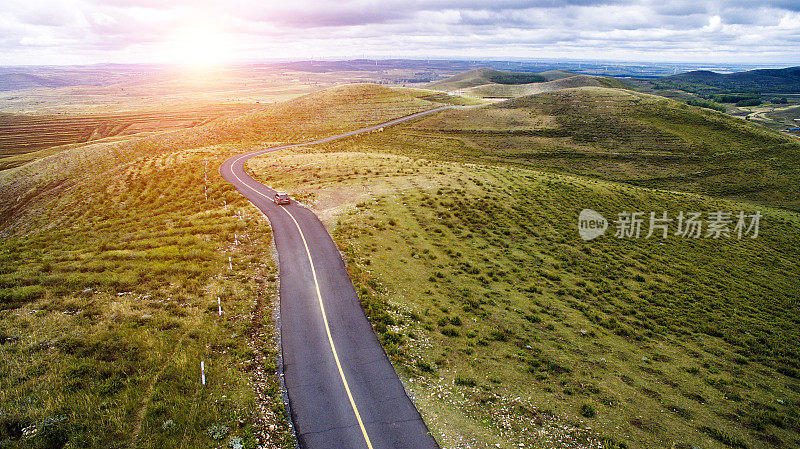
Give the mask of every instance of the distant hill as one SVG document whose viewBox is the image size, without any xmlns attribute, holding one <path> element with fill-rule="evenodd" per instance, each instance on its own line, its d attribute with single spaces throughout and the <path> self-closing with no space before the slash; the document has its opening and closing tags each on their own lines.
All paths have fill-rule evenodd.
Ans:
<svg viewBox="0 0 800 449">
<path fill-rule="evenodd" d="M 595 87 L 630 88 L 624 83 L 616 79 L 579 74 L 562 70 L 552 70 L 539 73 L 507 72 L 484 68 L 480 68 L 461 73 L 446 79 L 428 84 L 427 88 L 432 90 L 463 91 L 465 95 L 481 98 L 514 98 L 571 88 L 584 87 Z"/>
<path fill-rule="evenodd" d="M 369 141 L 369 145 L 378 145 L 377 141 L 383 139 L 392 147 L 409 147 L 409 153 L 430 155 L 435 150 L 441 157 L 495 162 L 502 160 L 549 171 L 555 170 L 647 187 L 691 192 L 800 210 L 800 172 L 796 162 L 800 157 L 800 141 L 774 131 L 721 113 L 634 91 L 601 87 L 580 87 L 521 97 L 478 108 L 446 111 L 389 131 L 392 135 Z"/>
<path fill-rule="evenodd" d="M 548 71 L 541 72 L 538 74 L 545 77 L 547 81 L 552 81 L 564 78 L 566 78 L 578 75 L 578 73 L 562 70 L 550 70 Z"/>
<path fill-rule="evenodd" d="M 536 73 L 503 71 L 485 68 L 479 68 L 464 72 L 443 80 L 430 83 L 424 87 L 429 89 L 440 90 L 449 90 L 447 91 L 462 89 L 493 83 L 507 85 L 526 84 L 530 83 L 543 82 L 548 80 L 545 76 Z"/>
<path fill-rule="evenodd" d="M 552 81 L 515 85 L 487 84 L 470 88 L 465 90 L 465 94 L 483 98 L 514 98 L 523 96 L 555 91 L 568 88 L 587 87 L 604 87 L 603 83 L 596 77 L 588 75 L 578 75 L 566 77 L 557 78 Z"/>
<path fill-rule="evenodd" d="M 0 91 L 6 91 L 39 88 L 55 88 L 71 86 L 107 86 L 112 84 L 138 81 L 148 77 L 159 76 L 163 77 L 169 74 L 168 70 L 149 65 L 134 65 L 103 64 L 99 65 L 44 67 L 0 67 Z"/>
<path fill-rule="evenodd" d="M 800 67 L 791 67 L 782 69 L 763 69 L 727 74 L 722 74 L 710 71 L 695 71 L 660 78 L 659 83 L 668 84 L 664 87 L 687 87 L 683 90 L 702 92 L 715 92 L 719 91 L 765 93 L 793 93 L 800 92 Z"/>
<path fill-rule="evenodd" d="M 0 91 L 5 91 L 45 87 L 63 87 L 70 84 L 60 80 L 54 79 L 27 73 L 0 73 Z"/>
<path fill-rule="evenodd" d="M 285 102 L 269 105 L 258 111 L 237 117 L 213 121 L 202 127 L 202 132 L 215 141 L 261 141 L 265 135 L 279 136 L 283 139 L 295 141 L 303 140 L 315 133 L 322 135 L 337 133 L 383 122 L 391 119 L 442 106 L 442 103 L 430 101 L 420 98 L 431 93 L 426 91 L 401 88 L 394 88 L 368 83 L 358 83 L 339 86 L 308 94 Z"/>
</svg>

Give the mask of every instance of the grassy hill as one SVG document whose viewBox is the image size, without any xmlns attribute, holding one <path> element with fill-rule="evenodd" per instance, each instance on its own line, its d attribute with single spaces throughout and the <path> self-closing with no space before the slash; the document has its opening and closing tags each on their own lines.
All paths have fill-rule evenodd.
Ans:
<svg viewBox="0 0 800 449">
<path fill-rule="evenodd" d="M 543 173 L 522 167 L 476 164 L 473 159 L 449 162 L 428 159 L 386 130 L 355 146 L 326 144 L 317 148 L 266 155 L 247 165 L 254 176 L 311 204 L 332 228 L 364 306 L 389 355 L 409 385 L 426 420 L 443 447 L 518 447 L 692 448 L 776 448 L 800 445 L 800 373 L 796 369 L 800 348 L 795 281 L 800 259 L 795 243 L 800 237 L 800 215 L 759 206 L 767 216 L 758 239 L 618 239 L 611 235 L 586 243 L 577 235 L 577 214 L 588 206 L 611 218 L 621 211 L 736 210 L 754 211 L 754 206 L 687 194 L 669 193 L 589 179 Z"/>
<path fill-rule="evenodd" d="M 616 89 L 592 87 L 566 90 L 519 98 L 475 109 L 446 111 L 410 124 L 386 130 L 391 139 L 380 136 L 362 136 L 347 144 L 347 148 L 369 147 L 392 153 L 398 145 L 407 153 L 453 160 L 514 163 L 543 170 L 567 172 L 647 187 L 693 192 L 800 210 L 800 170 L 795 163 L 800 157 L 800 144 L 796 140 L 765 128 L 713 111 L 646 94 Z"/>
<path fill-rule="evenodd" d="M 55 79 L 50 79 L 40 76 L 28 73 L 0 73 L 0 91 L 5 91 L 45 87 L 60 87 L 66 85 L 63 81 Z"/>
<path fill-rule="evenodd" d="M 521 72 L 514 72 L 502 71 L 485 68 L 479 68 L 464 72 L 443 80 L 430 83 L 425 86 L 427 89 L 452 91 L 492 83 L 511 85 L 518 84 L 524 84 L 547 81 L 546 77 L 540 74 Z"/>
<path fill-rule="evenodd" d="M 513 98 L 555 91 L 569 88 L 588 87 L 602 87 L 605 85 L 601 82 L 601 78 L 587 75 L 576 75 L 545 82 L 513 85 L 487 84 L 471 88 L 465 89 L 464 94 L 481 98 Z"/>
<path fill-rule="evenodd" d="M 446 99 L 431 101 L 419 98 L 431 94 L 421 90 L 404 90 L 369 84 L 351 84 L 303 96 L 290 101 L 263 106 L 260 110 L 233 118 L 219 118 L 203 125 L 182 130 L 117 141 L 92 143 L 87 145 L 58 147 L 55 151 L 47 150 L 28 154 L 23 166 L 0 172 L 0 183 L 4 190 L 0 200 L 0 225 L 26 210 L 27 205 L 40 200 L 52 190 L 69 186 L 82 178 L 87 170 L 98 172 L 114 168 L 120 160 L 131 160 L 159 153 L 168 148 L 190 148 L 227 143 L 236 143 L 240 145 L 260 145 L 302 141 L 318 136 L 324 136 L 386 121 L 393 118 L 441 106 Z M 60 150 L 64 150 L 66 155 L 62 158 Z M 57 128 L 57 122 L 49 125 Z"/>
<path fill-rule="evenodd" d="M 708 71 L 695 71 L 661 78 L 658 82 L 666 87 L 678 87 L 692 92 L 703 93 L 734 92 L 771 93 L 792 93 L 800 91 L 800 67 L 790 67 L 782 69 L 762 69 L 728 74 L 724 74 Z"/>
<path fill-rule="evenodd" d="M 236 447 L 237 441 L 252 449 L 256 438 L 269 447 L 293 447 L 276 373 L 272 308 L 276 293 L 276 268 L 269 255 L 271 233 L 263 216 L 218 175 L 218 167 L 227 157 L 276 142 L 314 138 L 442 105 L 417 98 L 420 92 L 402 92 L 378 86 L 351 85 L 271 106 L 239 119 L 219 120 L 186 130 L 71 146 L 0 173 L 0 424 L 0 448 L 123 447 Z M 207 385 L 200 385 L 200 362 L 205 362 Z M 218 296 L 224 313 L 218 314 Z"/>
<path fill-rule="evenodd" d="M 0 257 L 0 448 L 123 447 L 198 447 L 212 445 L 211 430 L 222 442 L 243 441 L 252 447 L 255 438 L 268 439 L 280 447 L 293 446 L 278 390 L 278 380 L 268 372 L 275 355 L 270 319 L 276 270 L 271 260 L 264 257 L 263 248 L 270 243 L 270 231 L 263 218 L 223 181 L 215 169 L 232 149 L 209 148 L 193 151 L 167 147 L 150 154 L 107 154 L 96 147 L 84 154 L 71 149 L 37 162 L 37 170 L 57 171 L 85 155 L 89 161 L 70 170 L 74 182 L 57 184 L 40 183 L 36 172 L 13 168 L 16 186 L 26 182 L 32 198 L 10 213 L 4 211 Z M 9 178 L 3 176 L 4 206 L 19 199 L 5 197 Z M 207 385 L 200 384 L 200 361 L 205 363 Z M 209 163 L 206 200 L 203 169 L 206 159 Z M 259 404 L 274 408 L 266 416 L 259 413 Z M 217 315 L 217 297 L 221 298 L 224 316 Z M 253 374 L 259 370 L 268 374 L 257 381 Z M 236 271 L 229 270 L 229 256 Z"/>
<path fill-rule="evenodd" d="M 797 144 L 779 135 L 717 113 L 634 92 L 592 87 L 562 90 L 472 109 L 453 110 L 345 141 L 266 156 L 247 166 L 256 177 L 313 205 L 333 229 L 367 313 L 392 360 L 407 380 L 428 424 L 445 447 L 475 446 L 552 447 L 778 448 L 800 446 L 800 386 L 796 275 L 800 270 L 798 214 L 752 203 L 797 207 Z M 274 447 L 292 447 L 275 370 L 271 309 L 276 286 L 275 268 L 265 252 L 271 238 L 261 215 L 217 175 L 218 166 L 227 156 L 259 146 L 313 139 L 459 100 L 424 91 L 351 84 L 186 130 L 70 147 L 0 173 L 0 447 L 194 447 L 254 445 L 256 436 Z M 611 217 L 623 210 L 659 211 L 762 210 L 766 216 L 758 239 L 617 239 L 610 235 L 587 244 L 576 235 L 577 212 L 587 206 Z M 199 386 L 199 360 L 206 361 L 208 385 Z M 743 204 L 688 192 L 747 199 Z M 544 171 L 576 172 L 581 178 Z M 218 295 L 226 313 L 217 314 Z M 649 186 L 685 192 L 654 191 Z"/>
<path fill-rule="evenodd" d="M 800 336 L 798 328 L 796 276 L 800 263 L 795 243 L 800 237 L 800 215 L 768 206 L 796 207 L 798 143 L 781 135 L 719 113 L 636 92 L 594 87 L 534 95 L 474 109 L 450 110 L 377 133 L 289 153 L 266 155 L 249 165 L 252 175 L 311 204 L 333 229 L 364 306 L 393 361 L 405 375 L 429 425 L 445 447 L 502 445 L 544 447 L 780 448 L 800 444 Z M 620 211 L 716 211 L 762 211 L 768 218 L 758 239 L 616 239 L 612 234 L 587 244 L 577 236 L 577 214 L 588 206 L 613 219 Z M 695 193 L 750 200 L 744 204 Z M 539 170 L 580 173 L 584 178 L 548 173 Z M 628 185 L 597 179 L 624 180 Z"/>
<path fill-rule="evenodd" d="M 327 134 L 334 134 L 387 121 L 394 118 L 441 106 L 440 102 L 427 100 L 420 98 L 430 94 L 423 91 L 389 87 L 366 83 L 344 85 L 305 95 L 289 101 L 270 105 L 259 111 L 231 119 L 216 121 L 200 131 L 212 134 L 215 139 L 226 141 L 262 141 L 264 135 L 277 136 L 292 141 L 306 140 L 312 133 Z"/>
<path fill-rule="evenodd" d="M 426 89 L 451 91 L 460 89 L 467 97 L 488 98 L 513 98 L 578 87 L 607 87 L 627 89 L 631 87 L 620 81 L 610 78 L 583 75 L 561 70 L 553 70 L 536 74 L 530 73 L 505 72 L 484 68 L 472 70 L 458 74 L 449 78 L 426 85 Z"/>
<path fill-rule="evenodd" d="M 207 123 L 220 117 L 241 115 L 255 108 L 253 104 L 227 104 L 225 105 L 208 105 L 202 108 L 177 108 L 167 111 L 155 109 L 138 111 L 102 114 L 10 114 L 0 113 L 0 170 L 24 164 L 45 155 L 54 153 L 64 149 L 59 147 L 66 145 L 79 146 L 88 142 L 100 140 L 110 140 L 139 133 L 150 133 L 184 129 Z"/>
<path fill-rule="evenodd" d="M 547 71 L 538 73 L 545 77 L 547 81 L 552 81 L 564 78 L 566 78 L 578 75 L 578 74 L 573 72 L 562 70 L 551 70 Z"/>
</svg>

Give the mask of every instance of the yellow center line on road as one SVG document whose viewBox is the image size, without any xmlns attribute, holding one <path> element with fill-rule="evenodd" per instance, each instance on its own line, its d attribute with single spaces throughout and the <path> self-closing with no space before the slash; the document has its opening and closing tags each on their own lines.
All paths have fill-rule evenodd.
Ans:
<svg viewBox="0 0 800 449">
<path fill-rule="evenodd" d="M 372 445 L 365 427 L 351 392 L 341 364 L 338 355 L 330 330 L 321 294 L 313 261 L 308 244 L 298 222 L 290 212 L 281 205 L 281 208 L 292 220 L 296 226 L 305 247 L 308 258 L 311 268 L 316 290 L 318 300 L 324 323 L 325 328 L 330 345 L 338 370 L 349 400 L 354 412 L 368 448 L 372 449 Z"/>
<path fill-rule="evenodd" d="M 318 302 L 322 315 L 324 324 L 331 350 L 350 403 L 366 443 L 368 449 L 373 449 L 370 439 L 351 392 L 341 364 L 338 355 L 329 326 L 314 264 L 307 241 L 298 222 L 292 214 L 284 207 L 280 205 L 280 209 L 284 211 L 292 220 L 296 226 L 304 245 L 309 263 L 312 271 Z M 238 181 L 256 193 L 269 200 L 269 197 L 261 192 L 245 183 L 236 173 L 233 168 L 235 164 L 248 155 L 244 155 L 231 164 L 231 172 Z"/>
<path fill-rule="evenodd" d="M 290 217 L 296 226 L 303 242 L 312 272 L 318 301 L 331 350 L 350 403 L 368 448 L 373 449 L 372 445 L 352 394 L 337 353 L 328 322 L 315 268 L 308 244 L 299 224 L 293 215 L 284 207 L 279 207 Z M 378 125 L 335 136 L 325 138 L 310 142 L 285 145 L 283 149 L 309 145 L 326 142 L 358 134 L 402 122 L 446 109 L 451 107 L 441 107 L 417 113 Z M 236 173 L 234 169 L 235 165 L 243 159 L 252 157 L 267 153 L 269 149 L 243 154 L 230 164 L 230 172 L 240 183 L 267 200 L 271 200 L 268 196 L 243 181 Z M 244 163 L 242 169 L 244 170 Z"/>
</svg>

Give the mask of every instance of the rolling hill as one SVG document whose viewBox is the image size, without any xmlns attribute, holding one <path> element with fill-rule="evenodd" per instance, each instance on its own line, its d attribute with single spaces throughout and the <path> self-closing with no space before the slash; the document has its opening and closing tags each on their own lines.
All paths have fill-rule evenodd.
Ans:
<svg viewBox="0 0 800 449">
<path fill-rule="evenodd" d="M 0 73 L 0 91 L 4 91 L 26 89 L 44 87 L 62 87 L 70 84 L 62 80 L 49 78 L 28 73 Z"/>
<path fill-rule="evenodd" d="M 460 91 L 466 96 L 481 98 L 513 98 L 578 87 L 610 87 L 627 89 L 631 87 L 618 80 L 611 78 L 583 75 L 561 70 L 552 70 L 535 74 L 531 74 L 512 72 L 503 72 L 490 69 L 482 68 L 461 73 L 446 79 L 426 85 L 426 88 L 433 90 Z"/>
<path fill-rule="evenodd" d="M 217 168 L 228 157 L 271 142 L 322 137 L 336 130 L 349 129 L 441 105 L 416 98 L 429 92 L 397 90 L 375 85 L 348 85 L 271 106 L 235 119 L 218 120 L 192 128 L 68 146 L 57 152 L 0 172 L 0 366 L 0 448 L 121 447 L 256 447 L 256 437 L 267 447 L 295 447 L 280 395 L 272 317 L 276 288 L 276 266 L 267 254 L 272 235 L 263 215 L 221 178 Z M 206 367 L 207 384 L 200 385 L 200 362 Z"/>
<path fill-rule="evenodd" d="M 549 171 L 555 170 L 647 187 L 686 191 L 800 210 L 800 170 L 795 163 L 800 157 L 800 143 L 790 137 L 718 112 L 691 106 L 661 97 L 625 90 L 597 87 L 583 87 L 527 96 L 469 110 L 452 110 L 386 131 L 393 136 L 392 142 L 415 154 L 451 159 L 514 163 Z M 374 149 L 392 150 L 380 137 L 366 136 L 355 139 Z"/>
<path fill-rule="evenodd" d="M 299 97 L 290 101 L 263 106 L 254 112 L 229 118 L 218 118 L 202 125 L 176 131 L 164 132 L 106 142 L 91 142 L 85 145 L 60 146 L 56 152 L 48 150 L 30 153 L 22 165 L 0 172 L 0 183 L 4 189 L 4 195 L 0 196 L 0 226 L 14 216 L 16 210 L 25 211 L 26 201 L 33 201 L 49 189 L 70 186 L 87 170 L 97 173 L 112 168 L 118 163 L 159 153 L 166 148 L 194 148 L 224 144 L 251 145 L 281 142 L 297 142 L 316 136 L 324 136 L 382 122 L 397 117 L 441 106 L 442 103 L 420 99 L 431 92 L 391 88 L 372 84 L 349 84 Z M 50 128 L 59 129 L 58 117 L 51 117 Z M 63 120 L 69 124 L 71 118 L 64 115 Z"/>
<path fill-rule="evenodd" d="M 722 74 L 709 71 L 695 71 L 661 78 L 658 82 L 686 86 L 694 91 L 703 92 L 741 92 L 764 93 L 793 93 L 800 92 L 800 67 L 790 67 L 781 69 L 763 69 L 726 74 Z"/>
<path fill-rule="evenodd" d="M 539 75 L 544 76 L 547 81 L 553 81 L 559 79 L 566 78 L 578 75 L 578 73 L 568 71 L 564 70 L 547 70 L 549 71 L 539 72 Z"/>
<path fill-rule="evenodd" d="M 724 115 L 646 94 L 595 85 L 530 95 L 482 107 L 457 109 L 344 141 L 278 153 L 254 160 L 248 167 L 256 178 L 313 206 L 332 229 L 364 307 L 389 356 L 405 378 L 433 432 L 444 446 L 487 445 L 538 447 L 769 449 L 800 446 L 800 386 L 796 275 L 799 265 L 800 216 L 782 208 L 799 209 L 797 141 Z M 272 239 L 261 215 L 217 175 L 218 164 L 231 155 L 271 143 L 308 140 L 442 105 L 425 91 L 360 84 L 339 87 L 189 129 L 75 146 L 0 173 L 0 387 L 0 445 L 11 447 L 165 447 L 254 446 L 256 437 L 277 447 L 294 447 L 280 397 L 270 308 L 276 286 L 275 266 L 263 250 Z M 759 239 L 618 239 L 610 235 L 587 244 L 578 237 L 575 220 L 581 207 L 591 207 L 610 217 L 621 211 L 764 210 L 766 217 Z M 198 360 L 206 360 L 210 384 L 199 387 Z M 266 410 L 274 421 L 253 421 Z M 217 315 L 218 295 L 227 311 Z"/>
<path fill-rule="evenodd" d="M 586 87 L 603 87 L 602 78 L 586 75 L 577 75 L 573 76 L 557 78 L 551 81 L 513 85 L 504 85 L 495 83 L 478 86 L 470 88 L 464 90 L 464 94 L 481 98 L 513 98 L 555 91 L 569 88 Z"/>
<path fill-rule="evenodd" d="M 800 217 L 797 213 L 698 195 L 655 190 L 584 177 L 547 173 L 499 158 L 483 158 L 443 142 L 465 141 L 464 124 L 445 114 L 420 121 L 401 133 L 388 128 L 361 139 L 262 156 L 248 163 L 253 176 L 310 204 L 332 229 L 364 307 L 397 369 L 404 375 L 427 423 L 443 447 L 473 447 L 632 448 L 776 449 L 800 444 L 800 373 L 796 368 L 800 347 L 795 283 L 800 257 L 795 243 L 800 236 Z M 597 241 L 585 242 L 578 236 L 576 220 L 580 209 L 590 206 L 612 220 L 620 211 L 748 211 L 761 210 L 766 216 L 758 239 L 614 238 L 612 229 Z M 500 136 L 524 135 L 530 110 L 493 107 L 452 113 L 469 114 L 471 129 L 504 144 Z M 424 137 L 422 145 L 410 144 L 406 133 Z M 452 124 L 437 137 L 431 130 Z M 554 127 L 544 119 L 537 129 Z"/>
<path fill-rule="evenodd" d="M 546 77 L 540 74 L 532 73 L 503 71 L 485 68 L 479 68 L 464 72 L 443 80 L 427 84 L 424 88 L 435 90 L 441 90 L 450 91 L 468 88 L 492 83 L 503 84 L 523 84 L 548 81 Z"/>
<path fill-rule="evenodd" d="M 357 83 L 344 85 L 305 95 L 286 102 L 269 105 L 253 113 L 227 119 L 218 120 L 198 129 L 199 132 L 212 138 L 217 141 L 263 141 L 264 136 L 280 136 L 281 140 L 296 141 L 304 140 L 312 133 L 334 134 L 386 121 L 390 119 L 441 106 L 443 104 L 423 99 L 432 92 L 399 88 L 395 88 L 365 83 Z"/>
</svg>

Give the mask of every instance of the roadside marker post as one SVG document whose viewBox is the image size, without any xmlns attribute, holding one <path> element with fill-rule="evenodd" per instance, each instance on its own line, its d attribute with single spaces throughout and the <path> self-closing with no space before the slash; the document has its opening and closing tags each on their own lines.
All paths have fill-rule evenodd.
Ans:
<svg viewBox="0 0 800 449">
<path fill-rule="evenodd" d="M 232 270 L 232 263 L 231 256 L 229 256 L 229 270 L 233 271 Z"/>
<path fill-rule="evenodd" d="M 205 385 L 206 383 L 205 372 L 204 365 L 204 361 L 201 361 L 201 379 L 202 385 Z"/>
<path fill-rule="evenodd" d="M 222 316 L 221 300 L 220 297 L 217 297 L 218 301 L 218 312 L 219 316 Z"/>
</svg>

